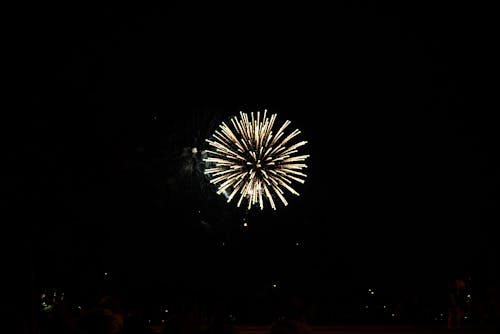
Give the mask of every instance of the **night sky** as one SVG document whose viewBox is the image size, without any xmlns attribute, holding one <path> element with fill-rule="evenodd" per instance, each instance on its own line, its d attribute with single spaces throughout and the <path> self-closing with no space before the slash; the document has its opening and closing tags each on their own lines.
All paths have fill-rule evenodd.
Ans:
<svg viewBox="0 0 500 334">
<path fill-rule="evenodd" d="M 80 292 L 106 272 L 123 291 L 145 294 L 147 289 L 166 291 L 194 291 L 220 289 L 243 294 L 277 283 L 291 290 L 311 292 L 363 288 L 371 285 L 390 291 L 438 287 L 453 274 L 465 273 L 485 282 L 491 277 L 494 252 L 493 226 L 498 220 L 498 131 L 488 99 L 492 88 L 487 88 L 490 22 L 483 15 L 487 8 L 470 7 L 454 2 L 437 6 L 432 2 L 339 1 L 332 4 L 253 1 L 198 1 L 136 7 L 122 4 L 118 7 L 38 4 L 24 9 L 15 30 L 23 37 L 16 41 L 22 91 L 12 114 L 12 149 L 8 152 L 9 177 L 6 183 L 20 236 L 33 245 L 36 274 L 40 286 L 60 286 Z M 297 187 L 301 197 L 288 196 L 290 206 L 272 210 L 244 212 L 211 191 L 190 148 L 207 149 L 204 141 L 223 119 L 238 113 L 265 109 L 277 114 L 280 121 L 288 119 L 302 132 L 300 139 L 309 140 L 303 151 L 309 155 L 306 184 Z"/>
</svg>

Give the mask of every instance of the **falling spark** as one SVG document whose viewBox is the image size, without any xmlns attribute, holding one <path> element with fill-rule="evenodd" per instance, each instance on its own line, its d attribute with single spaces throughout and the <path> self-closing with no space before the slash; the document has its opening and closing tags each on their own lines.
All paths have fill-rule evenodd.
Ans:
<svg viewBox="0 0 500 334">
<path fill-rule="evenodd" d="M 287 119 L 275 134 L 273 130 L 277 115 L 273 114 L 269 119 L 267 115 L 267 110 L 264 110 L 262 119 L 260 112 L 247 114 L 240 111 L 240 118 L 235 116 L 230 119 L 230 125 L 223 122 L 210 138 L 206 140 L 211 147 L 204 159 L 207 167 L 204 172 L 211 178 L 210 183 L 218 186 L 217 194 L 226 194 L 228 203 L 237 196 L 237 207 L 241 205 L 244 199 L 247 203 L 247 208 L 251 209 L 253 205 L 259 205 L 260 209 L 264 209 L 264 203 L 266 199 L 274 210 L 276 209 L 276 196 L 285 206 L 289 204 L 284 196 L 285 190 L 295 195 L 300 195 L 292 186 L 293 181 L 303 184 L 307 175 L 300 170 L 308 167 L 304 162 L 310 155 L 296 155 L 299 147 L 305 145 L 307 141 L 293 143 L 293 139 L 302 132 L 297 129 L 286 136 L 285 130 L 291 123 Z"/>
</svg>

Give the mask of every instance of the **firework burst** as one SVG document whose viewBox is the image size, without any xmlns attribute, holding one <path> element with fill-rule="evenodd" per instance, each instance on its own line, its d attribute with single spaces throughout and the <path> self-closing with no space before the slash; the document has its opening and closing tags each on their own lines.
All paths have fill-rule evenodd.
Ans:
<svg viewBox="0 0 500 334">
<path fill-rule="evenodd" d="M 230 119 L 231 126 L 223 122 L 210 138 L 206 140 L 212 148 L 205 151 L 207 157 L 203 159 L 206 165 L 205 174 L 210 177 L 210 182 L 218 187 L 217 194 L 225 194 L 229 203 L 235 196 L 239 198 L 237 204 L 238 208 L 245 199 L 248 209 L 257 204 L 263 209 L 266 198 L 272 208 L 276 209 L 275 200 L 276 196 L 285 206 L 289 205 L 284 196 L 285 190 L 295 195 L 300 195 L 292 186 L 293 182 L 303 183 L 306 176 L 301 170 L 308 166 L 303 163 L 310 155 L 296 155 L 299 147 L 305 145 L 307 141 L 293 143 L 293 139 L 302 132 L 297 129 L 286 136 L 285 130 L 291 122 L 286 120 L 276 133 L 272 132 L 277 115 L 273 114 L 269 119 L 267 115 L 267 110 L 264 110 L 262 120 L 260 112 L 247 114 L 240 111 L 240 118 L 235 116 Z"/>
</svg>

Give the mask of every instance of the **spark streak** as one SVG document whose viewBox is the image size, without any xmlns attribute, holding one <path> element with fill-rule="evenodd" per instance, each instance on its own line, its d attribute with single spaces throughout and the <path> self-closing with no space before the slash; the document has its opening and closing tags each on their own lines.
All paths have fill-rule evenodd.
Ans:
<svg viewBox="0 0 500 334">
<path fill-rule="evenodd" d="M 295 195 L 300 195 L 292 186 L 293 181 L 303 184 L 307 175 L 300 170 L 307 168 L 305 161 L 310 155 L 294 155 L 307 141 L 295 143 L 291 140 L 301 133 L 298 129 L 287 135 L 284 132 L 291 122 L 287 119 L 275 134 L 272 130 L 277 117 L 276 113 L 267 118 L 267 110 L 264 110 L 262 119 L 260 112 L 247 114 L 240 111 L 240 117 L 233 116 L 230 120 L 231 128 L 225 121 L 219 126 L 219 130 L 215 131 L 211 139 L 205 139 L 212 149 L 204 151 L 208 154 L 204 160 L 206 165 L 205 174 L 210 177 L 210 182 L 218 186 L 217 194 L 228 193 L 227 202 L 231 201 L 234 197 L 238 198 L 237 206 L 239 207 L 243 201 L 247 200 L 247 208 L 251 209 L 253 205 L 259 205 L 260 209 L 264 209 L 265 198 L 275 211 L 276 205 L 273 197 L 277 197 L 285 206 L 289 204 L 283 195 L 285 190 Z"/>
</svg>

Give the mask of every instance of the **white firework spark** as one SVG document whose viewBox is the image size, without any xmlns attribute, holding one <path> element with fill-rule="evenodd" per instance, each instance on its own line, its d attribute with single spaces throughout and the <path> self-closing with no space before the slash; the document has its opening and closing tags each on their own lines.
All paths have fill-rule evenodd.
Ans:
<svg viewBox="0 0 500 334">
<path fill-rule="evenodd" d="M 306 176 L 301 170 L 307 167 L 304 162 L 310 155 L 296 155 L 299 147 L 305 145 L 307 141 L 293 143 L 292 139 L 301 133 L 298 128 L 286 136 L 284 132 L 291 122 L 287 120 L 275 134 L 272 130 L 277 116 L 276 113 L 267 118 L 267 110 L 264 110 L 262 120 L 260 112 L 250 114 L 250 118 L 247 113 L 240 112 L 240 118 L 234 117 L 230 119 L 231 126 L 223 122 L 215 132 L 210 139 L 206 139 L 212 149 L 206 151 L 204 160 L 207 166 L 204 173 L 211 177 L 210 182 L 218 186 L 217 194 L 225 193 L 229 203 L 235 196 L 239 196 L 237 204 L 238 208 L 245 199 L 248 203 L 248 209 L 257 204 L 263 209 L 266 198 L 272 208 L 277 209 L 273 198 L 278 197 L 284 205 L 289 205 L 284 196 L 285 189 L 295 195 L 300 195 L 292 186 L 293 181 L 303 184 Z"/>
</svg>

